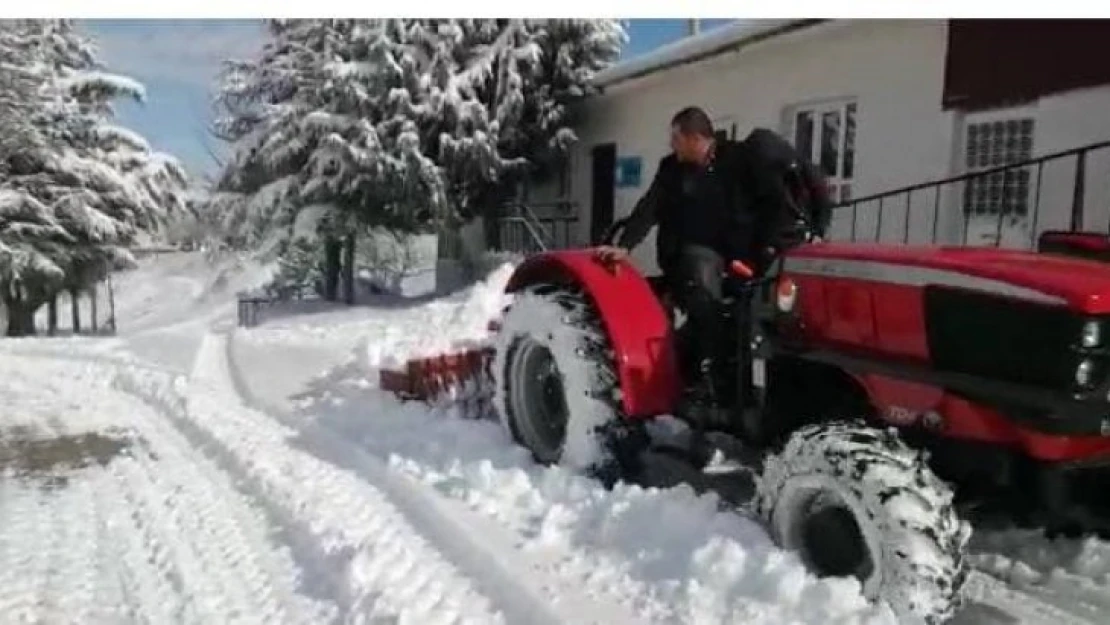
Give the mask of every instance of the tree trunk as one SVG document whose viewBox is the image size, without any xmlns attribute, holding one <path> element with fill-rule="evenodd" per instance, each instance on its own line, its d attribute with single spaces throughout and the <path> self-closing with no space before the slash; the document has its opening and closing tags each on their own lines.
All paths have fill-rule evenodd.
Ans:
<svg viewBox="0 0 1110 625">
<path fill-rule="evenodd" d="M 27 305 L 23 316 L 24 328 L 24 336 L 33 336 L 37 334 L 35 323 L 35 314 L 37 310 L 42 304 L 38 303 L 33 305 Z"/>
<path fill-rule="evenodd" d="M 325 260 L 325 272 L 324 299 L 333 302 L 338 300 L 338 291 L 340 272 L 342 245 L 340 241 L 332 237 L 325 238 L 324 246 Z"/>
<path fill-rule="evenodd" d="M 6 334 L 9 337 L 21 337 L 34 335 L 34 307 L 28 305 L 21 300 L 6 300 L 5 305 L 8 317 L 7 323 Z"/>
<path fill-rule="evenodd" d="M 57 332 L 58 322 L 58 294 L 54 293 L 48 301 L 48 336 L 55 336 Z"/>
<path fill-rule="evenodd" d="M 352 233 L 347 235 L 344 245 L 343 264 L 344 294 L 344 298 L 347 305 L 353 305 L 355 302 L 355 258 L 356 236 Z"/>
<path fill-rule="evenodd" d="M 114 292 L 110 274 L 107 279 L 108 298 L 109 310 L 109 321 L 111 333 L 114 335 L 116 332 L 116 320 L 114 302 Z"/>
<path fill-rule="evenodd" d="M 98 289 L 96 284 L 94 283 L 89 290 L 91 318 L 90 321 L 90 328 L 94 335 L 97 331 L 98 321 Z"/>
<path fill-rule="evenodd" d="M 71 304 L 71 329 L 74 334 L 78 334 L 80 331 L 80 321 L 79 298 L 79 290 L 75 289 L 68 290 Z"/>
</svg>

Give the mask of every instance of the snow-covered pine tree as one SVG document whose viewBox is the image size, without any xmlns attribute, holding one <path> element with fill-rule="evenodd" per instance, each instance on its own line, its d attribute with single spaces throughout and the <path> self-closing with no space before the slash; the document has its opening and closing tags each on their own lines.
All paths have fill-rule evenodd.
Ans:
<svg viewBox="0 0 1110 625">
<path fill-rule="evenodd" d="M 589 93 L 592 75 L 616 61 L 627 35 L 617 20 L 462 20 L 448 26 L 460 43 L 454 55 L 455 69 L 446 94 L 454 114 L 448 114 L 439 159 L 447 170 L 452 196 L 466 216 L 504 200 L 503 194 L 512 183 L 549 174 L 576 138 L 572 129 L 571 104 Z"/>
<path fill-rule="evenodd" d="M 48 81 L 48 70 L 36 62 L 33 49 L 19 21 L 0 22 L 0 302 L 7 317 L 7 333 L 13 335 L 25 334 L 32 330 L 32 310 L 49 290 L 64 280 L 64 271 L 55 259 L 72 239 L 56 219 L 53 208 L 23 190 L 10 188 L 12 178 L 30 170 L 35 158 L 47 145 L 47 140 L 36 120 L 41 102 L 40 93 Z"/>
<path fill-rule="evenodd" d="M 568 105 L 588 92 L 591 75 L 615 60 L 625 33 L 616 21 L 566 20 L 415 20 L 311 20 L 270 22 L 270 39 L 257 62 L 229 64 L 220 90 L 217 135 L 235 143 L 236 154 L 225 170 L 211 209 L 223 213 L 241 242 L 256 245 L 266 239 L 278 244 L 289 237 L 302 209 L 313 206 L 314 226 L 325 237 L 329 257 L 335 257 L 334 240 L 353 231 L 378 226 L 409 232 L 459 221 L 501 202 L 507 184 L 548 167 L 572 140 Z"/>
<path fill-rule="evenodd" d="M 257 60 L 226 62 L 215 101 L 216 115 L 213 132 L 217 137 L 232 144 L 233 152 L 218 181 L 209 210 L 219 215 L 234 244 L 249 246 L 277 246 L 289 232 L 300 208 L 297 184 L 315 143 L 313 136 L 304 133 L 304 120 L 325 102 L 321 93 L 324 86 L 322 73 L 326 62 L 346 40 L 342 32 L 349 20 L 268 20 L 268 38 Z"/>
<path fill-rule="evenodd" d="M 307 202 L 339 207 L 341 218 L 331 218 L 341 228 L 385 227 L 413 232 L 425 227 L 446 209 L 447 204 L 440 172 L 434 160 L 427 155 L 425 149 L 430 127 L 437 117 L 428 106 L 429 90 L 420 73 L 424 69 L 407 43 L 404 28 L 409 22 L 418 30 L 421 20 L 358 20 L 348 26 L 346 43 L 323 68 L 322 105 L 302 120 L 302 136 L 312 137 L 315 147 L 302 174 L 300 197 Z"/>
<path fill-rule="evenodd" d="M 63 288 L 75 293 L 99 281 L 112 270 L 134 262 L 128 249 L 138 231 L 158 228 L 169 212 L 181 209 L 187 181 L 184 172 L 172 158 L 152 152 L 140 136 L 111 124 L 111 101 L 122 96 L 143 99 L 142 86 L 128 78 L 104 72 L 96 60 L 95 47 L 68 20 L 24 20 L 9 23 L 1 45 L 19 68 L 37 82 L 29 124 L 35 133 L 8 158 L 6 177 L 0 183 L 10 207 L 20 207 L 26 217 L 33 208 L 40 227 L 32 234 L 13 235 L 10 227 L 0 228 L 0 241 L 18 240 L 25 259 L 33 251 L 32 261 L 0 263 L 0 286 L 16 304 L 14 317 L 9 309 L 9 333 L 29 333 L 33 311 Z"/>
<path fill-rule="evenodd" d="M 342 207 L 366 224 L 416 228 L 450 212 L 473 213 L 475 199 L 512 172 L 526 173 L 544 165 L 574 141 L 568 110 L 573 100 L 587 94 L 592 74 L 615 60 L 625 36 L 619 22 L 608 20 L 277 20 L 270 22 L 270 38 L 258 61 L 228 63 L 218 99 L 217 135 L 236 144 L 236 152 L 221 181 L 220 191 L 237 194 L 240 210 L 230 211 L 228 225 L 248 230 L 247 240 L 292 225 L 298 205 L 327 203 Z M 329 214 L 330 222 L 343 226 L 342 214 Z"/>
<path fill-rule="evenodd" d="M 412 229 L 454 217 L 465 219 L 491 204 L 495 206 L 506 183 L 550 166 L 575 138 L 570 128 L 569 105 L 587 93 L 593 73 L 616 60 L 625 33 L 617 21 L 602 20 L 375 20 L 353 26 L 345 56 L 326 65 L 327 104 L 305 120 L 308 129 L 331 131 L 311 158 L 312 171 L 303 188 L 319 202 L 321 192 L 354 200 L 361 223 Z"/>
</svg>

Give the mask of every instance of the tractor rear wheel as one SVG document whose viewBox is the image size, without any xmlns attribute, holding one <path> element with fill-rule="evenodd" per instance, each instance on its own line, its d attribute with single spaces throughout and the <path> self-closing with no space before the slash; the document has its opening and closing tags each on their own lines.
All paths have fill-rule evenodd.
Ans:
<svg viewBox="0 0 1110 625">
<path fill-rule="evenodd" d="M 639 454 L 647 443 L 643 430 L 627 423 L 621 408 L 619 384 L 610 344 L 598 313 L 585 294 L 566 287 L 545 284 L 532 286 L 517 293 L 503 317 L 496 344 L 492 371 L 495 381 L 494 406 L 503 425 L 517 442 L 529 450 L 537 461 L 546 464 L 558 464 L 587 473 L 609 485 L 638 471 Z"/>
<path fill-rule="evenodd" d="M 961 588 L 967 576 L 965 550 L 971 527 L 960 521 L 953 505 L 953 490 L 931 472 L 922 454 L 904 444 L 896 433 L 846 422 L 805 426 L 792 435 L 781 452 L 769 457 L 757 482 L 756 509 L 781 547 L 798 552 L 808 567 L 820 576 L 856 576 L 867 599 L 886 601 L 902 621 L 924 619 L 926 623 L 943 623 L 958 609 Z"/>
</svg>

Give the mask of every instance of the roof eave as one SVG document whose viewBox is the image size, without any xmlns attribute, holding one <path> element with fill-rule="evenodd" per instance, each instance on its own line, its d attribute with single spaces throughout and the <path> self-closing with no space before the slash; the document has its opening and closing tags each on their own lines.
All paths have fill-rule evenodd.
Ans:
<svg viewBox="0 0 1110 625">
<path fill-rule="evenodd" d="M 592 86 L 600 90 L 621 83 L 683 65 L 693 63 L 743 47 L 805 28 L 829 20 L 817 19 L 790 19 L 786 20 L 761 20 L 757 23 L 741 23 L 734 26 L 724 26 L 695 37 L 682 39 L 643 56 L 605 69 L 597 73 L 592 80 Z M 731 29 L 725 32 L 719 32 L 724 29 Z"/>
</svg>

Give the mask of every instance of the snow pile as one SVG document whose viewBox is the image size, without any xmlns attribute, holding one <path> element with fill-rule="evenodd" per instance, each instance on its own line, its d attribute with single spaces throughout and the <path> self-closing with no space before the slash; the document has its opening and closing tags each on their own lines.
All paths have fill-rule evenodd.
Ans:
<svg viewBox="0 0 1110 625">
<path fill-rule="evenodd" d="M 235 340 L 247 346 L 295 346 L 335 350 L 347 353 L 352 345 L 358 345 L 363 355 L 359 357 L 365 367 L 373 369 L 398 365 L 410 359 L 474 348 L 490 341 L 489 323 L 500 316 L 509 299 L 504 289 L 515 267 L 507 263 L 497 268 L 483 280 L 460 292 L 445 298 L 415 304 L 400 298 L 381 298 L 379 305 L 332 308 L 324 312 L 268 320 L 265 325 L 240 332 Z"/>
<path fill-rule="evenodd" d="M 359 375 L 331 380 L 317 396 L 301 403 L 301 418 L 389 461 L 392 467 L 511 530 L 526 553 L 564 553 L 557 566 L 561 576 L 579 579 L 595 592 L 634 597 L 647 622 L 711 623 L 896 623 L 887 608 L 869 605 L 863 598 L 858 581 L 845 579 L 817 580 L 794 555 L 775 548 L 761 526 L 731 511 L 722 511 L 715 495 L 698 496 L 688 487 L 664 490 L 622 485 L 608 491 L 595 482 L 563 468 L 537 466 L 526 451 L 513 445 L 498 424 L 460 419 L 449 413 L 434 413 L 417 404 L 402 404 L 375 390 Z"/>
<path fill-rule="evenodd" d="M 516 267 L 510 264 L 504 264 L 483 280 L 457 296 L 430 303 L 417 312 L 427 317 L 433 324 L 427 327 L 435 332 L 413 334 L 404 327 L 395 326 L 367 343 L 367 365 L 376 368 L 400 365 L 409 359 L 470 349 L 487 344 L 490 338 L 489 323 L 498 318 L 512 298 L 504 290 Z"/>
<path fill-rule="evenodd" d="M 1054 604 L 1068 606 L 1073 610 L 1083 614 L 1093 622 L 1105 621 L 1106 614 L 1110 613 L 1110 545 L 1092 536 L 1080 539 L 1063 538 L 1049 539 L 1041 531 L 1012 529 L 1001 531 L 979 530 L 972 537 L 970 559 L 976 568 L 1030 594 L 1043 597 Z"/>
</svg>

